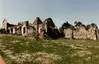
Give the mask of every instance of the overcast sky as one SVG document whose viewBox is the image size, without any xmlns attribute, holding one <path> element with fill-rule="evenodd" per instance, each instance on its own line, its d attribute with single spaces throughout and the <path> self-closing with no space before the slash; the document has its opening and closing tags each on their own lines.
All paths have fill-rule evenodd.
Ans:
<svg viewBox="0 0 99 64">
<path fill-rule="evenodd" d="M 6 18 L 9 23 L 17 24 L 19 21 L 23 21 L 28 20 L 31 22 L 33 22 L 33 21 L 35 17 L 39 17 L 43 20 L 48 17 L 51 17 L 56 25 L 56 26 L 60 27 L 62 23 L 63 24 L 66 20 L 67 21 L 72 24 L 73 24 L 74 21 L 83 21 L 81 22 L 85 24 L 96 23 L 99 27 L 99 0 L 0 0 L 0 26 L 1 28 L 1 23 L 4 18 Z"/>
</svg>

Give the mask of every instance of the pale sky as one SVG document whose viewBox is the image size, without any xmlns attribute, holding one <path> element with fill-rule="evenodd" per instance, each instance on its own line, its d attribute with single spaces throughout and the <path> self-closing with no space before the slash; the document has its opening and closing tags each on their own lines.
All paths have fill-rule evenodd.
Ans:
<svg viewBox="0 0 99 64">
<path fill-rule="evenodd" d="M 74 21 L 83 21 L 81 22 L 85 24 L 96 23 L 99 27 L 99 0 L 0 0 L 0 26 L 1 28 L 1 23 L 4 18 L 6 18 L 7 19 L 9 23 L 16 24 L 20 21 L 24 21 L 27 20 L 31 22 L 33 22 L 34 18 L 36 17 L 40 17 L 41 19 L 42 20 L 43 20 L 48 17 L 51 17 L 56 25 L 56 26 L 60 27 L 62 23 L 63 24 L 66 20 L 67 21 L 72 24 L 73 24 Z"/>
</svg>

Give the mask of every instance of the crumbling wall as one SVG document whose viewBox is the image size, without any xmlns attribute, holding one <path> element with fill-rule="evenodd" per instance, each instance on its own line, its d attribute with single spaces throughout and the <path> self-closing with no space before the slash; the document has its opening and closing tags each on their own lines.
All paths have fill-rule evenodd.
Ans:
<svg viewBox="0 0 99 64">
<path fill-rule="evenodd" d="M 89 40 L 90 39 L 97 40 L 97 35 L 96 31 L 97 29 L 96 28 L 91 26 L 88 30 L 87 36 Z"/>
<path fill-rule="evenodd" d="M 2 23 L 2 29 L 8 30 L 7 29 L 7 20 L 5 18 Z"/>
<path fill-rule="evenodd" d="M 28 26 L 27 28 L 28 25 L 28 21 L 27 21 L 23 23 L 22 28 L 22 36 L 28 36 Z"/>
<path fill-rule="evenodd" d="M 77 39 L 87 39 L 87 32 L 85 28 L 86 27 L 81 26 L 80 28 L 74 31 L 74 38 Z"/>
<path fill-rule="evenodd" d="M 99 39 L 99 32 L 97 26 L 93 23 L 89 25 L 89 28 L 86 28 L 86 26 L 82 24 L 81 24 L 75 28 L 73 29 L 70 28 L 71 25 L 67 22 L 62 25 L 63 27 L 61 28 L 63 28 L 63 32 L 65 36 L 65 38 L 69 38 L 80 39 L 90 39 L 95 40 Z M 63 25 L 64 25 L 65 26 L 63 26 Z M 64 27 L 65 27 L 65 28 L 64 29 Z"/>
<path fill-rule="evenodd" d="M 48 18 L 44 20 L 43 23 L 45 31 L 45 36 L 51 38 L 55 38 L 55 39 L 59 37 L 59 32 L 52 19 L 50 18 Z"/>
<path fill-rule="evenodd" d="M 7 23 L 6 19 L 3 20 L 2 25 L 2 30 L 3 28 L 5 32 L 3 33 L 15 34 L 19 35 L 20 34 L 23 36 L 30 36 L 42 38 L 46 37 L 53 38 L 59 38 L 61 36 L 58 29 L 55 25 L 52 19 L 50 18 L 45 19 L 43 22 L 41 21 L 39 17 L 36 17 L 33 23 L 32 24 L 27 21 L 21 23 L 17 25 L 15 25 Z M 90 27 L 86 29 L 86 26 L 80 22 L 78 22 L 78 24 L 74 26 L 70 24 L 67 22 L 66 22 L 62 25 L 61 29 L 62 28 L 61 32 L 63 36 L 62 37 L 68 38 L 72 39 L 70 38 L 81 39 L 90 39 L 95 40 L 99 39 L 99 31 L 96 25 L 93 23 L 88 26 Z"/>
<path fill-rule="evenodd" d="M 64 29 L 65 38 L 72 38 L 73 36 L 73 30 L 69 28 L 68 29 Z"/>
</svg>

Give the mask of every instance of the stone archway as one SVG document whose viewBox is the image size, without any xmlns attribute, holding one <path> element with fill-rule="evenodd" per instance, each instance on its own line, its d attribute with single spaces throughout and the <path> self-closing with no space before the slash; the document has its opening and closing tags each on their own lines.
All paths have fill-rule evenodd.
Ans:
<svg viewBox="0 0 99 64">
<path fill-rule="evenodd" d="M 21 27 L 19 27 L 19 31 L 21 32 Z"/>
<path fill-rule="evenodd" d="M 22 26 L 22 34 L 23 36 L 27 36 L 28 35 L 27 28 L 25 25 L 23 28 Z"/>
<path fill-rule="evenodd" d="M 9 28 L 7 31 L 8 35 L 10 32 Z"/>
<path fill-rule="evenodd" d="M 11 28 L 11 34 L 13 34 L 13 28 Z"/>
</svg>

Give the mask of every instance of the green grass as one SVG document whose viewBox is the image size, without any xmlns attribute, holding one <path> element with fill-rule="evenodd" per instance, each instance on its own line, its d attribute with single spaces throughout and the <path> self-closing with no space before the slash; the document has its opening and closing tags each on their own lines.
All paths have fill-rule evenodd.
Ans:
<svg viewBox="0 0 99 64">
<path fill-rule="evenodd" d="M 3 57 L 7 64 L 99 64 L 99 40 L 96 41 L 92 40 L 74 40 L 66 39 L 62 38 L 54 40 L 50 39 L 51 40 L 41 40 L 39 39 L 38 41 L 35 39 L 27 37 L 8 35 L 0 35 L 0 53 L 2 57 Z"/>
</svg>

